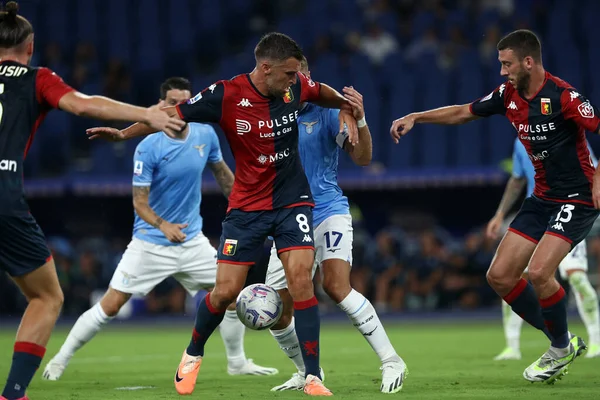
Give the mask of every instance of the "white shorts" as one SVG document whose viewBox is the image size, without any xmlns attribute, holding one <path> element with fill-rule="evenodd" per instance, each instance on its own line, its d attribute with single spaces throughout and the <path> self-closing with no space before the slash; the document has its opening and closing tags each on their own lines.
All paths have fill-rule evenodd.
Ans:
<svg viewBox="0 0 600 400">
<path fill-rule="evenodd" d="M 335 215 L 326 219 L 314 229 L 315 251 L 315 262 L 313 266 L 313 277 L 315 273 L 317 266 L 330 259 L 340 259 L 349 262 L 352 266 L 352 249 L 353 235 L 352 220 L 349 214 Z M 284 270 L 283 265 L 278 256 L 274 244 L 272 248 L 265 283 L 277 290 L 287 288 L 287 283 Z"/>
<path fill-rule="evenodd" d="M 586 241 L 584 240 L 575 246 L 565 257 L 559 265 L 558 270 L 559 268 L 560 277 L 564 280 L 568 280 L 568 272 L 574 270 L 582 270 L 586 272 L 588 271 L 588 267 L 587 250 Z M 527 273 L 528 271 L 527 267 L 524 272 Z"/>
<path fill-rule="evenodd" d="M 128 246 L 111 279 L 110 286 L 116 290 L 130 294 L 147 295 L 151 290 L 168 277 L 174 277 L 193 297 L 199 290 L 213 287 L 216 281 L 217 257 L 217 252 L 206 237 L 201 233 L 192 239 L 180 245 L 167 246 L 159 245 L 144 241 L 134 237 Z"/>
</svg>

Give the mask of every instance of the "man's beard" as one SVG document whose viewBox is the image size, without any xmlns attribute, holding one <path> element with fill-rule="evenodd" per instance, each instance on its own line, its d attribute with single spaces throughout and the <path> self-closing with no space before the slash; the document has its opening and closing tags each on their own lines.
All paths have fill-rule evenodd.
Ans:
<svg viewBox="0 0 600 400">
<path fill-rule="evenodd" d="M 517 89 L 519 93 L 523 94 L 523 93 L 529 86 L 529 85 L 531 78 L 531 74 L 526 72 L 522 72 L 517 78 L 516 83 Z"/>
</svg>

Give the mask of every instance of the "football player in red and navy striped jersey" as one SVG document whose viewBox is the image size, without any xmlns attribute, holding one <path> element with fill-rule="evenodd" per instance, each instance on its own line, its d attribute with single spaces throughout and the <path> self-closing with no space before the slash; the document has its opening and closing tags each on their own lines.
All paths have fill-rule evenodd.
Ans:
<svg viewBox="0 0 600 400">
<path fill-rule="evenodd" d="M 349 103 L 339 92 L 324 84 L 315 82 L 299 72 L 303 54 L 296 42 L 282 33 L 269 33 L 262 38 L 255 48 L 256 67 L 251 73 L 239 75 L 229 80 L 217 82 L 201 92 L 184 104 L 165 109 L 170 114 L 188 122 L 207 122 L 218 123 L 224 131 L 236 161 L 235 180 L 229 200 L 229 211 L 224 221 L 218 256 L 219 264 L 215 289 L 201 303 L 197 311 L 196 324 L 190 344 L 184 353 L 175 377 L 175 387 L 180 394 L 189 394 L 193 392 L 206 341 L 222 319 L 225 309 L 236 297 L 244 285 L 249 267 L 255 262 L 267 236 L 273 236 L 286 273 L 290 293 L 294 301 L 297 335 L 301 344 L 306 371 L 305 393 L 312 395 L 332 395 L 320 380 L 319 353 L 319 319 L 317 303 L 312 284 L 312 267 L 314 259 L 314 247 L 312 215 L 313 199 L 298 153 L 298 126 L 296 122 L 301 103 L 310 102 L 329 108 L 341 108 L 339 116 L 340 133 L 347 128 L 350 144 L 358 142 L 358 128 Z M 99 136 L 118 140 L 154 133 L 143 125 L 136 124 L 120 132 L 106 128 L 94 128 L 87 131 L 93 137 Z"/>
<path fill-rule="evenodd" d="M 460 124 L 495 114 L 505 115 L 515 129 L 535 168 L 535 187 L 533 195 L 526 199 L 503 239 L 487 274 L 488 281 L 497 293 L 526 321 L 546 334 L 552 343 L 549 350 L 523 372 L 526 380 L 551 383 L 565 374 L 568 367 L 586 348 L 584 341 L 568 332 L 565 292 L 554 276 L 558 266 L 571 249 L 586 237 L 598 215 L 600 196 L 600 174 L 591 161 L 584 131 L 597 133 L 600 129 L 600 118 L 597 108 L 571 85 L 546 71 L 543 66 L 540 40 L 532 31 L 517 30 L 502 38 L 497 45 L 502 76 L 507 80 L 492 92 L 470 104 L 450 106 L 408 115 L 393 122 L 390 133 L 396 142 L 413 128 L 415 123 Z M 530 283 L 520 277 L 528 265 Z"/>
<path fill-rule="evenodd" d="M 5 10 L 0 12 L 0 270 L 7 272 L 20 288 L 29 302 L 17 334 L 12 362 L 6 385 L 0 399 L 26 399 L 25 392 L 45 353 L 45 348 L 61 308 L 63 297 L 52 258 L 46 245 L 44 235 L 29 210 L 24 194 L 23 183 L 23 163 L 37 129 L 48 112 L 53 109 L 59 109 L 78 115 L 107 120 L 141 121 L 158 129 L 181 129 L 182 123 L 172 118 L 157 108 L 147 109 L 117 102 L 103 97 L 83 95 L 64 83 L 61 78 L 48 69 L 29 66 L 34 46 L 33 28 L 28 20 L 18 14 L 18 4 L 12 0 L 6 4 Z"/>
</svg>

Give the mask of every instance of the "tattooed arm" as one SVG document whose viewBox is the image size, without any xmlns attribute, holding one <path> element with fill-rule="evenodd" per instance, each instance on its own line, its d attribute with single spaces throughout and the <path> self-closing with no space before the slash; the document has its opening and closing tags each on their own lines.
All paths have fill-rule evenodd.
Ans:
<svg viewBox="0 0 600 400">
<path fill-rule="evenodd" d="M 149 200 L 150 186 L 133 186 L 133 205 L 136 212 L 139 217 L 152 226 L 162 231 L 166 238 L 171 242 L 178 243 L 185 241 L 187 235 L 181 231 L 188 225 L 186 224 L 173 224 L 167 221 L 165 221 L 159 216 L 155 212 L 149 205 Z"/>
<path fill-rule="evenodd" d="M 520 196 L 527 183 L 527 179 L 524 177 L 519 177 L 511 176 L 506 186 L 500 203 L 497 209 L 495 216 L 489 221 L 486 232 L 489 238 L 496 238 L 506 215 Z"/>
<path fill-rule="evenodd" d="M 233 186 L 234 180 L 234 175 L 226 163 L 222 160 L 215 163 L 210 163 L 208 164 L 214 176 L 224 195 L 228 198 L 231 192 Z"/>
</svg>

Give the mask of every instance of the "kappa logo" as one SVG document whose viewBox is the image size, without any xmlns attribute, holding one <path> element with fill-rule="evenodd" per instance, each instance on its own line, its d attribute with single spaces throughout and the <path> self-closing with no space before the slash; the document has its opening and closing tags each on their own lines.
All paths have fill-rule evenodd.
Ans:
<svg viewBox="0 0 600 400">
<path fill-rule="evenodd" d="M 209 89 L 211 93 L 214 94 L 214 91 L 217 85 L 215 84 L 213 84 L 209 86 L 208 89 L 208 91 Z"/>
<path fill-rule="evenodd" d="M 552 226 L 552 228 L 557 230 L 565 232 L 564 231 L 562 224 L 559 222 L 558 222 Z"/>
<path fill-rule="evenodd" d="M 574 91 L 570 91 L 570 98 L 571 102 L 575 99 L 581 97 L 581 96 L 578 92 Z"/>
<path fill-rule="evenodd" d="M 237 105 L 237 106 L 244 107 L 253 107 L 249 100 L 246 98 L 242 98 L 242 99 Z"/>
<path fill-rule="evenodd" d="M 309 236 L 311 235 L 305 234 L 303 239 L 302 242 L 312 243 L 313 241 L 311 237 Z"/>
<path fill-rule="evenodd" d="M 506 84 L 501 84 L 499 88 L 499 95 L 502 96 L 503 96 L 503 93 L 505 89 Z"/>
<path fill-rule="evenodd" d="M 513 101 L 511 101 L 508 107 L 508 109 L 517 110 L 518 110 L 518 108 L 515 102 Z"/>
</svg>

